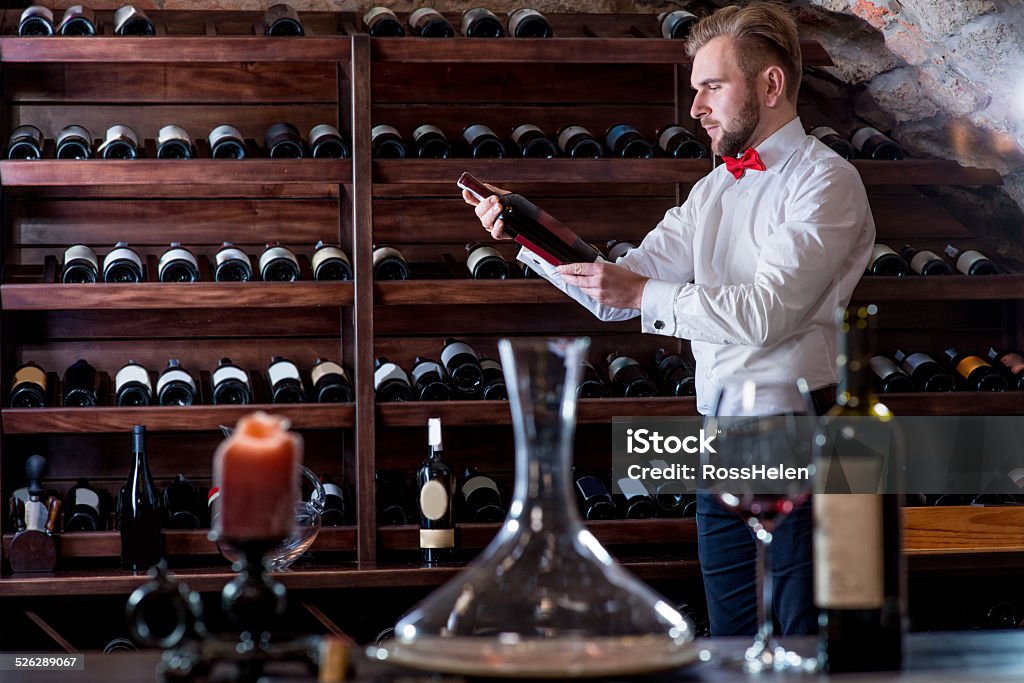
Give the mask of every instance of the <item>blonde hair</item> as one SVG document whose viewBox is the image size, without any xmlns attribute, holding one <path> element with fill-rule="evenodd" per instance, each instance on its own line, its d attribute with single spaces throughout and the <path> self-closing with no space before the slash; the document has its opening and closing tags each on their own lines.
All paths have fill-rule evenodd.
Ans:
<svg viewBox="0 0 1024 683">
<path fill-rule="evenodd" d="M 735 6 L 727 6 L 700 20 L 691 31 L 685 45 L 686 54 L 692 59 L 698 50 L 712 40 L 722 36 L 732 38 L 737 48 L 737 63 L 749 81 L 769 66 L 778 65 L 785 74 L 787 99 L 795 103 L 801 79 L 802 60 L 796 22 L 792 15 L 784 8 L 776 4 L 758 3 L 742 8 Z"/>
</svg>

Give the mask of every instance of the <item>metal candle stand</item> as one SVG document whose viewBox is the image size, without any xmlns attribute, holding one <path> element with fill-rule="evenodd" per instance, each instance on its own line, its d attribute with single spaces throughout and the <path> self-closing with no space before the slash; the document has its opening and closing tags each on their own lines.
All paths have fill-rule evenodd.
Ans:
<svg viewBox="0 0 1024 683">
<path fill-rule="evenodd" d="M 127 602 L 127 619 L 134 638 L 147 646 L 163 648 L 164 654 L 157 668 L 157 678 L 168 681 L 214 680 L 219 681 L 255 682 L 269 665 L 279 668 L 289 665 L 288 674 L 316 675 L 318 669 L 320 637 L 306 636 L 284 640 L 272 640 L 271 628 L 286 613 L 286 588 L 273 578 L 263 565 L 264 554 L 279 543 L 259 540 L 232 542 L 242 553 L 242 558 L 234 567 L 238 575 L 223 587 L 221 603 L 224 611 L 238 628 L 237 633 L 209 634 L 204 623 L 200 596 L 169 574 L 164 560 L 148 571 L 152 580 L 135 590 Z"/>
</svg>

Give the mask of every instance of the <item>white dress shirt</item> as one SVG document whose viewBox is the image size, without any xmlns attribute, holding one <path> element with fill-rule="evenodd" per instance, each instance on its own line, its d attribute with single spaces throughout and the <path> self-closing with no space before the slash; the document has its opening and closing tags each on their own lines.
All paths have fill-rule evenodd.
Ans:
<svg viewBox="0 0 1024 683">
<path fill-rule="evenodd" d="M 555 268 L 524 248 L 517 257 L 606 322 L 641 316 L 642 332 L 690 339 L 696 363 L 697 410 L 709 415 L 722 382 L 745 379 L 788 382 L 804 377 L 811 390 L 835 383 L 836 331 L 835 308 L 846 305 L 869 260 L 876 233 L 864 186 L 856 168 L 809 134 L 796 117 L 755 147 L 767 171 L 748 170 L 736 180 L 722 164 L 695 184 L 683 205 L 670 209 L 639 246 L 620 258 L 616 263 L 648 278 L 639 310 L 614 308 L 597 303 L 577 287 L 566 285 Z"/>
</svg>

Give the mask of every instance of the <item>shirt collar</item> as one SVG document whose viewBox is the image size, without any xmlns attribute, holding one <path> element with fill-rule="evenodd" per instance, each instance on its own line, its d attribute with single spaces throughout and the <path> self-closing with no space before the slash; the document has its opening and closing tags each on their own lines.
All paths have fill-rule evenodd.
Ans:
<svg viewBox="0 0 1024 683">
<path fill-rule="evenodd" d="M 806 139 L 806 134 L 799 117 L 795 118 L 773 133 L 755 148 L 768 172 L 779 173 L 784 165 Z"/>
</svg>

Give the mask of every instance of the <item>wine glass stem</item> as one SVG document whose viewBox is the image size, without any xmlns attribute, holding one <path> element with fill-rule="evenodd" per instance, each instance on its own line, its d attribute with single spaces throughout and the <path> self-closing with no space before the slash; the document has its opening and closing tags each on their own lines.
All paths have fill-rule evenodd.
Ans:
<svg viewBox="0 0 1024 683">
<path fill-rule="evenodd" d="M 773 598 L 773 581 L 771 572 L 770 551 L 771 535 L 762 531 L 763 537 L 759 534 L 756 539 L 757 551 L 757 570 L 756 579 L 757 589 L 760 595 L 758 602 L 758 613 L 759 629 L 757 640 L 761 651 L 770 649 L 774 638 L 773 621 L 774 617 Z"/>
</svg>

